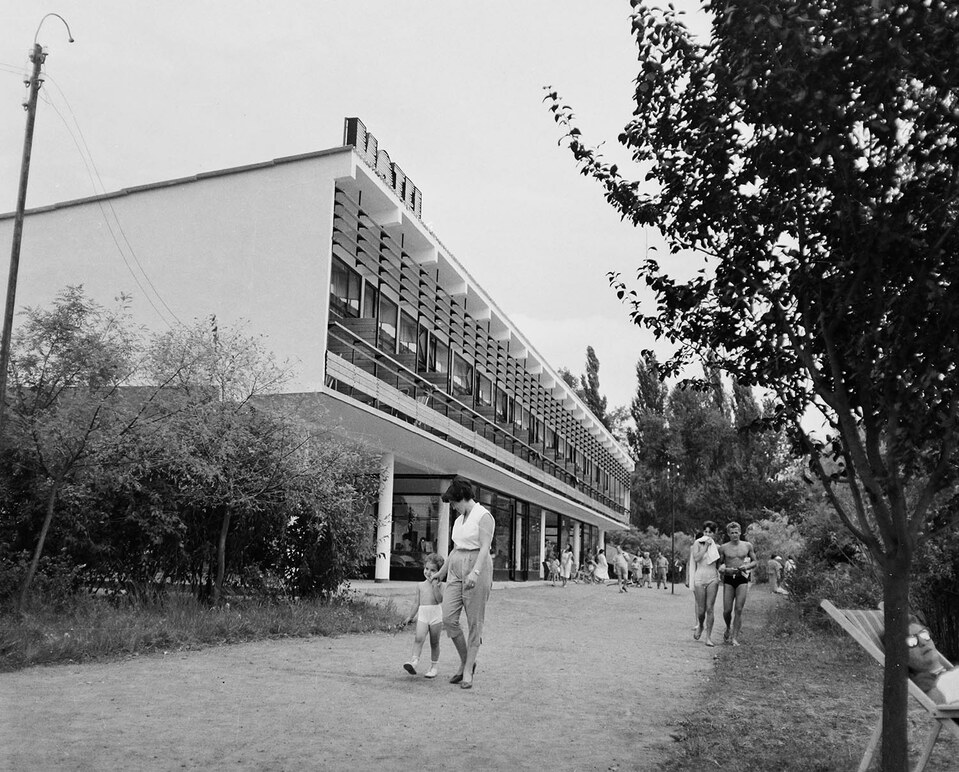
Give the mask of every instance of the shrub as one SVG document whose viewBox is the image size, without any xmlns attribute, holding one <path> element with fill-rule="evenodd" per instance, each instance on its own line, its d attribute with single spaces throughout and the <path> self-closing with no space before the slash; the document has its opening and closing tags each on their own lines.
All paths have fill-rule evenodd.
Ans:
<svg viewBox="0 0 959 772">
<path fill-rule="evenodd" d="M 804 553 L 791 573 L 785 586 L 803 614 L 811 618 L 816 618 L 819 604 L 824 598 L 841 608 L 876 608 L 882 599 L 882 587 L 870 565 L 859 562 L 832 564 L 821 558 Z"/>
</svg>

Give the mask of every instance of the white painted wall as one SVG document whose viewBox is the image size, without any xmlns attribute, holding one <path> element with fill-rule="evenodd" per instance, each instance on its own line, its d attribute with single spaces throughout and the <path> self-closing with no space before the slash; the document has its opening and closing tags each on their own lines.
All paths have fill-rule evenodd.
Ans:
<svg viewBox="0 0 959 772">
<path fill-rule="evenodd" d="M 286 391 L 316 391 L 322 385 L 328 300 L 334 178 L 353 175 L 353 155 L 347 148 L 327 154 L 141 190 L 103 200 L 80 203 L 26 215 L 16 301 L 17 312 L 27 306 L 49 305 L 56 293 L 68 285 L 82 284 L 92 298 L 107 306 L 121 293 L 132 294 L 135 320 L 160 333 L 177 317 L 186 324 L 215 313 L 221 328 L 246 320 L 246 334 L 263 334 L 266 347 L 280 359 L 293 359 L 296 376 Z M 0 245 L 8 256 L 13 228 L 13 217 L 0 219 Z"/>
</svg>

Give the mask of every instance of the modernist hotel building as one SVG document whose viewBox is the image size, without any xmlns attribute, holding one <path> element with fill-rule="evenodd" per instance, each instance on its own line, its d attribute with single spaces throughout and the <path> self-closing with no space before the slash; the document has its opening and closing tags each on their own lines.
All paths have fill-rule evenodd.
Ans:
<svg viewBox="0 0 959 772">
<path fill-rule="evenodd" d="M 80 284 L 101 303 L 131 291 L 141 320 L 147 318 L 146 284 L 178 320 L 215 316 L 223 324 L 245 320 L 248 333 L 262 333 L 278 358 L 295 360 L 298 374 L 285 390 L 315 408 L 321 419 L 378 450 L 385 470 L 380 490 L 375 579 L 418 579 L 422 557 L 433 550 L 445 554 L 449 547 L 450 509 L 440 498 L 452 476 L 461 475 L 476 483 L 478 499 L 495 517 L 494 565 L 497 579 L 524 580 L 542 577 L 542 558 L 552 546 L 572 543 L 576 559 L 604 543 L 605 532 L 628 527 L 630 457 L 421 219 L 422 194 L 357 118 L 346 119 L 342 147 L 143 186 L 30 210 L 25 218 L 17 306 L 46 305 L 64 286 Z M 0 215 L 0 243 L 11 243 L 13 216 Z"/>
</svg>

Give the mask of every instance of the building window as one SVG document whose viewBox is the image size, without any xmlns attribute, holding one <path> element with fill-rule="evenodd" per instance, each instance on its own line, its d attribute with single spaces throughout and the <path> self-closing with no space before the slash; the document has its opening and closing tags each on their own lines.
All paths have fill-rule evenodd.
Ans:
<svg viewBox="0 0 959 772">
<path fill-rule="evenodd" d="M 378 347 L 382 350 L 389 353 L 395 353 L 397 337 L 397 326 L 398 308 L 397 304 L 382 294 L 380 296 L 378 324 L 379 333 L 378 340 Z"/>
<path fill-rule="evenodd" d="M 419 324 L 418 331 L 417 353 L 416 368 L 417 372 L 427 372 L 429 368 L 430 347 L 429 346 L 430 333 L 427 327 Z"/>
<path fill-rule="evenodd" d="M 498 422 L 504 423 L 508 423 L 510 418 L 510 401 L 504 389 L 497 385 L 496 392 L 495 417 Z"/>
<path fill-rule="evenodd" d="M 512 406 L 512 415 L 514 431 L 519 438 L 524 440 L 527 426 L 523 419 L 528 420 L 529 413 L 518 400 L 514 400 Z"/>
<path fill-rule="evenodd" d="M 476 401 L 479 406 L 490 407 L 493 405 L 493 389 L 492 380 L 483 374 L 477 373 L 476 382 Z"/>
<path fill-rule="evenodd" d="M 460 354 L 454 353 L 453 357 L 452 380 L 452 391 L 454 397 L 461 398 L 466 398 L 471 396 L 473 388 L 473 368 Z"/>
<path fill-rule="evenodd" d="M 375 319 L 378 306 L 378 302 L 379 294 L 377 289 L 373 283 L 367 280 L 364 283 L 363 309 L 362 316 L 369 319 Z"/>
<path fill-rule="evenodd" d="M 445 373 L 449 372 L 449 346 L 431 334 L 430 339 L 429 360 L 428 364 L 430 372 Z"/>
<path fill-rule="evenodd" d="M 400 315 L 399 340 L 399 354 L 417 355 L 417 325 L 415 320 L 408 314 L 404 311 Z"/>
<path fill-rule="evenodd" d="M 330 311 L 344 317 L 358 317 L 360 312 L 360 297 L 361 279 L 359 274 L 354 270 L 350 268 L 341 260 L 334 256 L 332 260 L 330 295 Z"/>
</svg>

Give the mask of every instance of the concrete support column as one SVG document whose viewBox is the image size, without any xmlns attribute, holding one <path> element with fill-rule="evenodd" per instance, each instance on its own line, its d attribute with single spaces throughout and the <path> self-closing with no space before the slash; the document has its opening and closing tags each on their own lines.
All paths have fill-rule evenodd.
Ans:
<svg viewBox="0 0 959 772">
<path fill-rule="evenodd" d="M 387 452 L 381 458 L 379 496 L 377 510 L 376 556 L 374 577 L 376 583 L 389 581 L 390 573 L 390 561 L 392 549 L 392 520 L 394 469 L 395 454 Z"/>
<path fill-rule="evenodd" d="M 438 517 L 437 553 L 445 559 L 448 557 L 450 541 L 449 539 L 450 529 L 450 506 L 449 502 L 441 501 L 439 506 Z"/>
<path fill-rule="evenodd" d="M 573 555 L 575 567 L 578 567 L 581 563 L 582 539 L 582 524 L 578 522 L 573 522 Z"/>
<path fill-rule="evenodd" d="M 541 510 L 540 535 L 538 571 L 541 579 L 549 578 L 544 573 L 543 563 L 546 553 L 546 514 L 545 510 Z"/>
<path fill-rule="evenodd" d="M 606 547 L 605 540 L 605 529 L 599 529 L 598 534 L 597 549 L 604 549 L 604 551 Z"/>
</svg>

